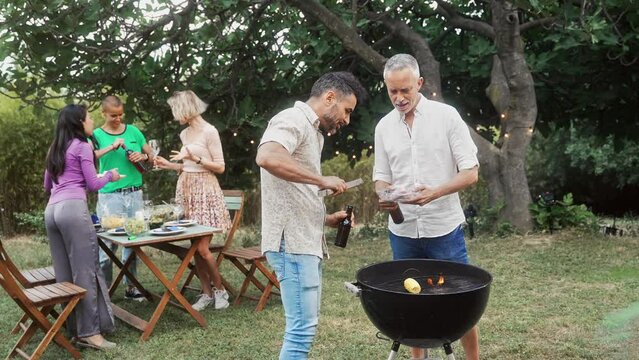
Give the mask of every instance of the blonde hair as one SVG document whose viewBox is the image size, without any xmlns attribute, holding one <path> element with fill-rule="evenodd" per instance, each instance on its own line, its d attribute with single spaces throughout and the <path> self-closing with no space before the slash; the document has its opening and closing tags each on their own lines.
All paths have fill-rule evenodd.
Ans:
<svg viewBox="0 0 639 360">
<path fill-rule="evenodd" d="M 112 95 L 105 97 L 101 102 L 101 107 L 103 111 L 108 107 L 112 107 L 117 108 L 123 106 L 123 102 L 117 96 Z"/>
<path fill-rule="evenodd" d="M 173 115 L 176 120 L 189 119 L 199 115 L 205 112 L 208 106 L 209 105 L 204 102 L 191 90 L 187 90 L 183 91 L 176 91 L 167 101 L 167 102 L 171 108 Z"/>
</svg>

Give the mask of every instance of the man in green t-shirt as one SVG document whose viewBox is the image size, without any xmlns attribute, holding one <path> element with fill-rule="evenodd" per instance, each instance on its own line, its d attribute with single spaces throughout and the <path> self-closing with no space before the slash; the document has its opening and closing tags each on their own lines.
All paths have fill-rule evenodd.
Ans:
<svg viewBox="0 0 639 360">
<path fill-rule="evenodd" d="M 99 171 L 117 168 L 120 174 L 127 175 L 116 182 L 111 182 L 101 189 L 98 194 L 97 213 L 100 218 L 106 215 L 119 215 L 127 217 L 133 217 L 144 208 L 142 188 L 143 181 L 142 174 L 138 167 L 150 168 L 153 161 L 153 153 L 144 136 L 137 127 L 121 122 L 124 114 L 123 104 L 117 96 L 107 96 L 102 102 L 102 113 L 105 119 L 104 125 L 100 128 L 93 130 L 95 154 L 99 161 Z M 99 258 L 101 268 L 109 287 L 112 280 L 112 261 L 101 248 Z M 145 299 L 142 293 L 130 283 L 126 276 L 123 281 L 127 285 L 124 298 L 140 301 Z M 130 248 L 124 248 L 122 256 L 123 263 L 134 253 Z M 128 269 L 134 276 L 136 273 L 136 260 L 134 259 Z M 118 249 L 116 244 L 104 241 L 114 252 Z M 125 149 L 133 151 L 128 156 Z"/>
</svg>

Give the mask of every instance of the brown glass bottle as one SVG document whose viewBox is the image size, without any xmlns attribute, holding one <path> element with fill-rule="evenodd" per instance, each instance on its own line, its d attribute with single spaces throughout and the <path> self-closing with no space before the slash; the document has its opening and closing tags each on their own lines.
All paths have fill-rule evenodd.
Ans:
<svg viewBox="0 0 639 360">
<path fill-rule="evenodd" d="M 395 224 L 400 224 L 404 221 L 404 217 L 400 207 L 399 208 L 399 204 L 396 209 L 390 211 L 390 214 L 392 219 Z"/>
<path fill-rule="evenodd" d="M 131 162 L 140 173 L 144 173 L 148 170 L 147 167 L 143 161 L 133 162 L 132 160 Z M 127 148 L 124 144 L 120 145 L 125 152 L 127 157 L 128 158 L 133 152 L 132 150 Z"/>
<path fill-rule="evenodd" d="M 338 226 L 337 233 L 334 244 L 339 247 L 345 248 L 346 246 L 351 227 L 352 223 L 352 216 L 353 206 L 347 204 L 346 210 L 347 216 L 340 222 Z"/>
</svg>

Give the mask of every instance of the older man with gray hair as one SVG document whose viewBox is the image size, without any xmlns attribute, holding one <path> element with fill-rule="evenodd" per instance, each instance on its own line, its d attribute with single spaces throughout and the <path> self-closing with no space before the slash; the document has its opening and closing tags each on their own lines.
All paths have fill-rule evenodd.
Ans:
<svg viewBox="0 0 639 360">
<path fill-rule="evenodd" d="M 401 203 L 379 200 L 380 209 L 391 211 L 401 209 L 405 220 L 399 224 L 389 221 L 389 237 L 394 259 L 420 258 L 446 260 L 468 264 L 468 258 L 462 226 L 465 219 L 457 192 L 477 182 L 478 176 L 477 149 L 470 136 L 469 130 L 457 111 L 451 106 L 427 99 L 419 92 L 425 80 L 420 76 L 418 63 L 412 55 L 398 53 L 387 61 L 384 71 L 384 81 L 394 110 L 381 119 L 375 130 L 375 160 L 373 174 L 376 192 L 380 192 L 392 186 L 415 191 L 415 196 L 408 201 Z M 478 332 L 476 326 L 460 339 L 467 359 L 479 359 Z M 424 358 L 424 349 L 412 348 L 413 359 Z"/>
</svg>

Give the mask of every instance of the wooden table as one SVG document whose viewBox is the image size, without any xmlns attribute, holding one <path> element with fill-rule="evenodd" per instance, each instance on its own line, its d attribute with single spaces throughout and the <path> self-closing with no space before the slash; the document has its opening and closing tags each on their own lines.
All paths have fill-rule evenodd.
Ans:
<svg viewBox="0 0 639 360">
<path fill-rule="evenodd" d="M 151 318 L 147 321 L 140 318 L 112 303 L 113 312 L 116 317 L 143 332 L 139 340 L 144 341 L 148 339 L 165 309 L 168 303 L 188 312 L 202 327 L 206 327 L 206 322 L 200 313 L 195 310 L 179 291 L 179 283 L 196 251 L 196 244 L 191 245 L 171 280 L 168 279 L 143 250 L 144 246 L 167 244 L 172 242 L 191 239 L 221 233 L 222 229 L 198 225 L 186 227 L 184 232 L 178 234 L 159 236 L 161 235 L 152 235 L 148 232 L 144 233 L 133 240 L 129 240 L 127 235 L 115 235 L 104 232 L 97 233 L 99 245 L 120 270 L 109 290 L 109 295 L 112 296 L 125 275 L 146 297 L 150 302 L 154 297 L 161 298 Z M 162 296 L 152 293 L 144 288 L 136 278 L 129 272 L 128 267 L 135 257 L 139 258 L 162 284 L 167 289 Z M 104 242 L 105 239 L 120 246 L 133 249 L 135 256 L 130 256 L 124 265 Z M 171 296 L 175 297 L 176 303 L 170 301 Z"/>
</svg>

